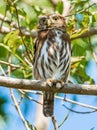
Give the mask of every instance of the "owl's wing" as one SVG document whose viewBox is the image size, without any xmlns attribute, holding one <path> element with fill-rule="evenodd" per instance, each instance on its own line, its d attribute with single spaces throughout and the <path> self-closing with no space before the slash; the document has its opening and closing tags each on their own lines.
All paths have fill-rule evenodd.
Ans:
<svg viewBox="0 0 97 130">
<path fill-rule="evenodd" d="M 34 55 L 32 63 L 34 64 L 35 62 L 35 58 L 37 50 L 38 44 L 39 44 L 39 40 L 37 39 L 36 38 L 34 45 Z"/>
<path fill-rule="evenodd" d="M 68 33 L 64 33 L 63 37 L 62 37 L 64 41 L 66 41 L 69 45 L 69 50 L 71 50 L 71 42 L 70 35 Z M 72 52 L 71 51 L 71 53 L 72 53 Z"/>
<path fill-rule="evenodd" d="M 45 31 L 40 31 L 38 36 L 35 42 L 34 47 L 34 54 L 33 63 L 35 63 L 35 59 L 37 59 L 37 57 L 38 57 L 41 50 L 42 45 L 43 47 L 44 42 L 46 39 L 49 31 L 47 30 Z"/>
</svg>

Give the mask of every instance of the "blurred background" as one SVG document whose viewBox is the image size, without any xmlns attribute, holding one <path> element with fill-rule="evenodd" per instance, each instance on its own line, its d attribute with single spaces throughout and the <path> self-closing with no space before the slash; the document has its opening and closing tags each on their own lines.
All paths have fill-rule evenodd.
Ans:
<svg viewBox="0 0 97 130">
<path fill-rule="evenodd" d="M 33 58 L 34 42 L 37 34 L 36 29 L 37 31 L 38 16 L 50 13 L 57 13 L 61 14 L 66 17 L 67 25 L 67 30 L 71 38 L 72 48 L 72 56 L 74 59 L 71 64 L 71 69 L 70 80 L 75 83 L 84 84 L 97 84 L 97 0 L 38 0 L 40 1 L 32 0 L 0 0 L 0 76 L 7 76 L 15 78 L 28 79 L 32 79 L 33 77 L 32 73 L 33 69 L 33 63 L 32 65 Z M 69 103 L 59 99 L 55 99 L 55 106 L 54 110 L 58 125 L 60 126 L 60 130 L 90 130 L 97 130 L 97 112 L 93 113 L 87 114 L 86 113 L 82 114 L 72 112 L 65 108 L 64 104 L 70 108 L 76 111 L 81 112 L 91 112 L 91 110 L 80 106 Z M 7 88 L 1 86 L 0 89 L 0 130 L 25 130 L 25 127 L 21 120 L 11 96 L 11 91 Z M 13 93 L 15 98 L 19 104 L 19 106 L 24 117 L 28 124 L 34 126 L 35 118 L 36 117 L 37 103 L 31 100 L 24 96 L 17 90 L 13 89 Z M 66 98 L 70 99 L 90 105 L 97 106 L 97 97 L 95 96 L 82 95 L 66 94 Z M 29 92 L 31 93 L 26 93 L 27 96 L 31 97 L 35 100 L 39 100 L 39 95 L 33 92 Z M 49 126 L 46 130 L 53 130 L 54 128 L 51 120 Z M 64 98 L 64 94 L 57 94 L 57 96 Z M 86 32 L 90 29 L 89 33 Z"/>
</svg>

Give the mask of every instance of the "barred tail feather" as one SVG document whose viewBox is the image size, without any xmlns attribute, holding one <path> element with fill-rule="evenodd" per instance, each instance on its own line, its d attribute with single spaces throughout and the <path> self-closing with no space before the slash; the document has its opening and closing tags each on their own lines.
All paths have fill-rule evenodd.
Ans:
<svg viewBox="0 0 97 130">
<path fill-rule="evenodd" d="M 54 105 L 54 93 L 50 92 L 44 92 L 43 95 L 43 114 L 47 117 L 49 117 L 53 115 Z"/>
</svg>

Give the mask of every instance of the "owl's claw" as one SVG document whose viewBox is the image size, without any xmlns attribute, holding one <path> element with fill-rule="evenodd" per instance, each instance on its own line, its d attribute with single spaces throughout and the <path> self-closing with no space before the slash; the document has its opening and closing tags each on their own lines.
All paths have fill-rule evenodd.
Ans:
<svg viewBox="0 0 97 130">
<path fill-rule="evenodd" d="M 47 79 L 46 84 L 48 86 L 51 88 L 53 88 L 53 80 L 51 79 Z"/>
<path fill-rule="evenodd" d="M 52 90 L 53 88 L 62 89 L 64 86 L 64 82 L 60 80 L 47 79 L 47 83 L 46 81 L 47 86 L 49 86 Z"/>
</svg>

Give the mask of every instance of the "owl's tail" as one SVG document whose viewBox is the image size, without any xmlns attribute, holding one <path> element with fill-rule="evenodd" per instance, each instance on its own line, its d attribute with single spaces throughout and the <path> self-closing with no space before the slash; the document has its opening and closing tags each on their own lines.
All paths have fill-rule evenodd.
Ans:
<svg viewBox="0 0 97 130">
<path fill-rule="evenodd" d="M 54 93 L 52 92 L 44 92 L 43 95 L 43 114 L 47 117 L 49 117 L 53 115 L 54 105 Z"/>
</svg>

